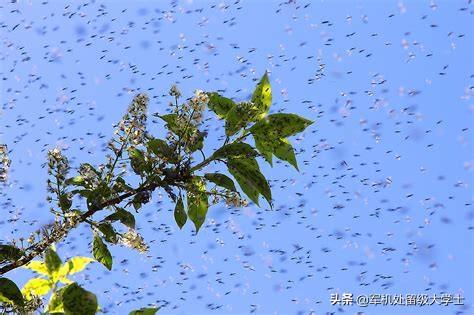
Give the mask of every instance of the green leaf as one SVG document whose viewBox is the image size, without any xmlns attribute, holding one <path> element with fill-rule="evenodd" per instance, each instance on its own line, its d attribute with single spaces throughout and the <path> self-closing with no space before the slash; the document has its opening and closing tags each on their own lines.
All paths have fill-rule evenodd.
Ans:
<svg viewBox="0 0 474 315">
<path fill-rule="evenodd" d="M 46 266 L 43 262 L 39 261 L 30 261 L 29 263 L 23 266 L 23 267 L 31 270 L 41 275 L 48 276 L 49 276 L 48 270 Z"/>
<path fill-rule="evenodd" d="M 175 208 L 174 213 L 174 217 L 176 222 L 180 229 L 184 226 L 187 220 L 187 215 L 185 210 L 184 207 L 182 198 L 180 197 L 177 202 Z"/>
<path fill-rule="evenodd" d="M 22 251 L 18 248 L 14 246 L 10 245 L 0 245 L 0 262 L 9 261 L 14 261 L 20 259 L 22 255 Z"/>
<path fill-rule="evenodd" d="M 167 142 L 161 139 L 152 139 L 147 142 L 147 148 L 149 152 L 151 152 L 157 156 L 161 158 L 165 158 L 169 160 L 173 160 L 175 158 L 173 155 L 173 150 L 167 143 Z"/>
<path fill-rule="evenodd" d="M 134 229 L 135 227 L 135 217 L 131 213 L 127 211 L 122 208 L 117 208 L 115 213 L 112 214 L 106 217 L 104 220 L 113 221 L 111 222 L 119 220 L 122 224 L 130 228 Z"/>
<path fill-rule="evenodd" d="M 212 156 L 214 159 L 221 158 L 239 158 L 256 157 L 258 154 L 253 147 L 246 143 L 242 142 L 233 142 L 226 145 L 216 150 Z"/>
<path fill-rule="evenodd" d="M 258 134 L 254 134 L 253 136 L 255 141 L 255 144 L 256 148 L 264 158 L 270 165 L 272 165 L 273 149 L 271 145 L 269 144 L 271 143 L 268 139 L 263 136 L 259 136 Z"/>
<path fill-rule="evenodd" d="M 99 231 L 101 231 L 106 241 L 114 244 L 117 243 L 117 234 L 110 222 L 101 222 L 98 227 Z"/>
<path fill-rule="evenodd" d="M 274 155 L 281 160 L 286 161 L 288 162 L 298 170 L 297 161 L 295 155 L 294 150 L 292 146 L 287 139 L 279 139 L 278 144 L 275 148 L 273 152 Z"/>
<path fill-rule="evenodd" d="M 166 122 L 166 126 L 168 129 L 170 131 L 178 135 L 180 135 L 184 132 L 179 127 L 177 123 L 178 119 L 178 115 L 176 114 L 167 114 L 157 116 Z"/>
<path fill-rule="evenodd" d="M 22 292 L 26 299 L 29 300 L 34 296 L 41 296 L 45 295 L 50 291 L 52 287 L 52 283 L 48 280 L 43 278 L 34 278 L 32 279 L 31 279 L 26 283 L 22 289 Z"/>
<path fill-rule="evenodd" d="M 103 242 L 101 238 L 96 234 L 94 235 L 93 244 L 93 255 L 96 260 L 105 266 L 108 270 L 112 270 L 112 257 L 107 247 Z"/>
<path fill-rule="evenodd" d="M 306 119 L 295 114 L 278 113 L 270 115 L 265 118 L 260 120 L 254 125 L 249 129 L 254 135 L 256 134 L 267 137 L 273 139 L 279 139 L 291 136 L 303 131 L 314 122 Z"/>
<path fill-rule="evenodd" d="M 204 183 L 202 179 L 198 177 L 194 177 L 191 184 L 192 186 L 188 189 L 187 194 L 188 211 L 188 215 L 191 220 L 194 224 L 196 229 L 196 233 L 197 233 L 205 220 L 208 209 L 208 197 L 206 193 L 206 188 Z"/>
<path fill-rule="evenodd" d="M 240 130 L 246 126 L 247 126 L 249 122 L 253 120 L 257 112 L 256 106 L 250 103 L 240 103 L 230 109 L 225 117 L 226 121 L 225 126 L 225 130 L 226 136 L 231 136 L 235 134 Z"/>
<path fill-rule="evenodd" d="M 204 134 L 193 126 L 188 126 L 189 136 L 191 137 L 190 142 L 188 140 L 188 146 L 189 150 L 191 153 L 202 149 L 203 147 L 204 138 Z M 192 135 L 196 134 L 196 136 Z"/>
<path fill-rule="evenodd" d="M 272 162 L 272 155 L 274 155 L 281 160 L 289 162 L 292 165 L 298 170 L 297 162 L 294 151 L 292 146 L 286 138 L 278 139 L 273 139 L 259 135 L 254 135 L 256 147 L 265 159 L 271 166 Z"/>
<path fill-rule="evenodd" d="M 268 76 L 266 71 L 265 73 L 256 87 L 252 96 L 251 101 L 254 103 L 258 110 L 258 114 L 257 119 L 263 118 L 269 110 L 272 102 L 272 92 Z"/>
<path fill-rule="evenodd" d="M 81 175 L 77 175 L 76 177 L 70 178 L 66 180 L 66 184 L 70 185 L 79 186 L 85 186 L 85 180 Z"/>
<path fill-rule="evenodd" d="M 77 256 L 70 259 L 65 263 L 62 265 L 58 273 L 58 276 L 61 277 L 69 275 L 72 275 L 81 271 L 86 268 L 86 266 L 91 262 L 95 260 L 89 257 L 87 257 Z"/>
<path fill-rule="evenodd" d="M 133 190 L 133 188 L 127 184 L 123 178 L 119 176 L 119 177 L 116 178 L 115 182 L 112 187 L 112 191 L 116 193 L 124 192 Z"/>
<path fill-rule="evenodd" d="M 177 114 L 166 114 L 164 115 L 158 115 L 158 117 L 165 121 L 168 125 L 176 125 L 176 121 L 178 116 Z"/>
<path fill-rule="evenodd" d="M 148 164 L 145 160 L 144 152 L 136 148 L 132 147 L 128 148 L 128 152 L 130 159 L 130 163 L 131 167 L 136 174 L 139 175 L 145 172 L 149 172 L 151 170 L 148 166 Z"/>
<path fill-rule="evenodd" d="M 14 304 L 15 305 L 22 307 L 24 306 L 24 299 L 22 294 L 20 290 L 14 282 L 7 278 L 0 278 L 0 301 L 4 301 L 6 300 Z"/>
<path fill-rule="evenodd" d="M 219 186 L 227 189 L 231 191 L 237 191 L 233 181 L 227 176 L 223 174 L 217 173 L 208 173 L 204 175 L 205 178 Z"/>
<path fill-rule="evenodd" d="M 77 283 L 73 283 L 65 287 L 61 295 L 64 309 L 66 315 L 93 315 L 97 312 L 98 304 L 96 296 L 92 293 L 80 287 Z"/>
<path fill-rule="evenodd" d="M 45 252 L 44 257 L 44 261 L 48 271 L 49 275 L 52 276 L 58 271 L 62 264 L 61 258 L 57 255 L 56 251 L 49 247 Z"/>
<path fill-rule="evenodd" d="M 209 98 L 208 107 L 213 111 L 214 111 L 219 118 L 225 118 L 225 117 L 232 107 L 236 106 L 235 102 L 228 98 L 222 96 L 217 93 L 213 92 L 212 93 L 208 93 Z"/>
<path fill-rule="evenodd" d="M 268 183 L 264 176 L 261 173 L 258 164 L 256 160 L 252 158 L 246 159 L 229 159 L 227 164 L 229 172 L 232 174 L 239 184 L 243 191 L 252 201 L 258 205 L 258 200 L 259 194 L 262 194 L 269 204 L 272 206 L 271 198 L 271 191 Z"/>
<path fill-rule="evenodd" d="M 64 212 L 68 211 L 71 207 L 72 205 L 72 201 L 68 195 L 69 194 L 61 194 L 59 199 L 59 203 L 60 207 Z"/>
<path fill-rule="evenodd" d="M 129 315 L 155 315 L 159 309 L 160 308 L 155 307 L 153 308 L 142 308 L 138 310 L 134 310 L 129 313 Z"/>
</svg>

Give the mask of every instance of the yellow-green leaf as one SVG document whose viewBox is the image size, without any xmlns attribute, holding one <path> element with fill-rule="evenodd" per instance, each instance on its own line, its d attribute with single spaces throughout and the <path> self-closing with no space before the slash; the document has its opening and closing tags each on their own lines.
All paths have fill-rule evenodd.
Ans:
<svg viewBox="0 0 474 315">
<path fill-rule="evenodd" d="M 33 295 L 37 296 L 41 296 L 45 295 L 49 292 L 52 287 L 52 283 L 48 280 L 43 278 L 34 278 L 32 279 L 31 279 L 26 283 L 22 289 L 22 292 L 25 297 L 25 298 L 29 300 Z"/>
<path fill-rule="evenodd" d="M 272 92 L 267 72 L 265 73 L 258 84 L 257 84 L 256 88 L 253 93 L 251 101 L 254 103 L 258 110 L 258 116 L 255 118 L 259 119 L 263 118 L 269 110 L 272 102 Z"/>
<path fill-rule="evenodd" d="M 198 177 L 194 177 L 192 181 L 192 185 L 188 191 L 187 194 L 188 212 L 188 216 L 195 226 L 197 233 L 205 220 L 208 208 L 208 197 L 206 193 L 206 188 L 204 183 L 202 179 Z"/>
<path fill-rule="evenodd" d="M 101 238 L 96 234 L 95 236 L 94 234 L 93 245 L 93 255 L 96 260 L 105 266 L 108 270 L 112 270 L 112 257 L 107 247 L 103 242 Z"/>
<path fill-rule="evenodd" d="M 62 265 L 58 273 L 59 276 L 62 277 L 80 272 L 80 271 L 84 270 L 87 265 L 95 259 L 88 257 L 77 256 L 72 258 Z"/>
<path fill-rule="evenodd" d="M 31 261 L 26 265 L 23 267 L 31 270 L 41 275 L 48 276 L 49 276 L 49 274 L 46 266 L 44 262 L 38 261 Z"/>
<path fill-rule="evenodd" d="M 61 297 L 62 292 L 64 289 L 63 288 L 52 294 L 48 303 L 46 307 L 48 314 L 60 313 L 64 313 L 64 309 L 62 301 L 62 295 Z"/>
</svg>

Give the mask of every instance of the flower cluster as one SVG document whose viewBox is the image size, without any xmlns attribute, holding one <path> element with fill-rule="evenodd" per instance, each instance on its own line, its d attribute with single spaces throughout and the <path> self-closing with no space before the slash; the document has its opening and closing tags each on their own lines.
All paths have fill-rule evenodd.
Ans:
<svg viewBox="0 0 474 315">
<path fill-rule="evenodd" d="M 235 192 L 229 192 L 225 198 L 225 202 L 227 206 L 236 207 L 247 207 L 248 205 L 248 201 L 242 198 L 241 198 L 239 194 Z"/>
<path fill-rule="evenodd" d="M 191 117 L 194 122 L 199 124 L 202 120 L 202 118 L 203 112 L 209 101 L 209 97 L 206 93 L 201 90 L 196 90 L 195 93 L 194 97 L 190 98 L 189 104 L 193 111 L 193 116 Z"/>
<path fill-rule="evenodd" d="M 84 181 L 86 186 L 89 187 L 97 187 L 99 183 L 100 179 L 94 168 L 89 164 L 85 163 L 80 165 L 78 172 Z"/>
<path fill-rule="evenodd" d="M 52 176 L 52 179 L 48 178 L 47 182 L 47 186 L 48 192 L 53 193 L 59 195 L 63 193 L 62 189 L 64 188 L 66 179 L 70 168 L 68 160 L 65 156 L 63 156 L 59 148 L 54 149 L 49 151 L 47 156 L 48 162 L 48 175 Z"/>
<path fill-rule="evenodd" d="M 4 182 L 7 181 L 8 171 L 10 165 L 10 161 L 8 155 L 8 149 L 6 145 L 2 144 L 0 144 L 0 164 L 1 162 L 0 171 L 0 182 Z"/>
<path fill-rule="evenodd" d="M 171 89 L 170 87 L 169 95 L 175 97 L 175 98 L 179 98 L 181 97 L 181 93 L 177 86 L 176 85 L 172 85 Z"/>
<path fill-rule="evenodd" d="M 143 253 L 148 251 L 149 247 L 145 242 L 143 238 L 137 231 L 133 229 L 129 229 L 127 232 L 120 237 L 120 243 L 128 247 L 138 250 L 138 251 Z"/>
<path fill-rule="evenodd" d="M 247 207 L 248 205 L 248 201 L 240 196 L 240 194 L 234 191 L 226 190 L 222 190 L 215 188 L 210 190 L 210 191 L 212 198 L 211 203 L 216 204 L 222 201 L 224 201 L 228 207 Z"/>
<path fill-rule="evenodd" d="M 147 137 L 146 125 L 147 121 L 147 111 L 149 99 L 146 94 L 141 93 L 136 95 L 128 109 L 127 112 L 116 126 L 115 134 L 119 135 L 119 139 L 122 143 L 128 139 L 132 145 L 138 145 L 144 143 Z"/>
</svg>

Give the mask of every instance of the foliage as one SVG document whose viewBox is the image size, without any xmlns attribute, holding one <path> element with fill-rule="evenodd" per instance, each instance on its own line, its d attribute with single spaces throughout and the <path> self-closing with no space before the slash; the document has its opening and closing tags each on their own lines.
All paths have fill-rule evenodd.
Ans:
<svg viewBox="0 0 474 315">
<path fill-rule="evenodd" d="M 273 156 L 298 168 L 294 150 L 288 138 L 304 131 L 312 122 L 295 114 L 287 113 L 270 114 L 272 94 L 269 78 L 266 72 L 257 85 L 249 101 L 236 102 L 217 93 L 197 90 L 192 98 L 179 105 L 181 94 L 174 85 L 169 92 L 174 99 L 167 113 L 154 113 L 168 130 L 165 139 L 156 138 L 147 131 L 148 115 L 148 97 L 142 93 L 135 96 L 126 113 L 115 127 L 115 135 L 108 145 L 109 152 L 104 163 L 95 166 L 89 163 L 81 164 L 76 174 L 72 174 L 68 160 L 58 148 L 48 152 L 48 198 L 55 221 L 27 239 L 30 246 L 20 248 L 13 244 L 0 245 L 0 275 L 24 265 L 42 276 L 31 280 L 23 288 L 24 301 L 15 284 L 3 277 L 2 299 L 19 307 L 27 300 L 53 292 L 46 309 L 72 314 L 79 306 L 86 313 L 93 314 L 97 308 L 97 301 L 94 295 L 68 280 L 67 276 L 83 269 L 92 260 L 84 257 L 76 257 L 64 264 L 50 245 L 61 241 L 73 228 L 82 223 L 88 224 L 93 232 L 92 251 L 93 257 L 110 271 L 113 267 L 113 258 L 107 246 L 118 244 L 146 252 L 149 248 L 142 236 L 135 230 L 136 222 L 133 210 L 138 213 L 142 206 L 150 202 L 153 190 L 162 189 L 175 204 L 174 217 L 178 227 L 182 228 L 191 220 L 197 233 L 205 223 L 209 206 L 223 200 L 230 206 L 244 206 L 248 204 L 242 197 L 242 193 L 258 206 L 262 196 L 273 207 L 271 188 L 259 165 L 260 157 L 272 165 Z M 223 123 L 225 131 L 225 142 L 207 158 L 203 150 L 207 134 L 203 127 L 203 117 L 207 106 Z M 210 173 L 205 170 L 211 162 L 222 165 L 226 171 Z M 154 314 L 157 309 L 143 308 L 130 314 Z M 45 257 L 43 262 L 31 260 L 41 254 Z M 66 285 L 59 289 L 58 283 Z"/>
</svg>

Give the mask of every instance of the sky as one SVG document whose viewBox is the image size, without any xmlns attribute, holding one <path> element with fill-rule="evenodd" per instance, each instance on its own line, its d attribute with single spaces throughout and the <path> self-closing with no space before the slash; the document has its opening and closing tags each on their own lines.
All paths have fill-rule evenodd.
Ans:
<svg viewBox="0 0 474 315">
<path fill-rule="evenodd" d="M 285 163 L 259 164 L 272 185 L 275 206 L 272 210 L 264 202 L 235 210 L 220 204 L 210 207 L 206 223 L 197 235 L 189 222 L 182 231 L 174 224 L 172 202 L 162 193 L 154 192 L 153 201 L 136 214 L 138 229 L 151 248 L 146 255 L 120 246 L 109 246 L 115 260 L 112 272 L 95 262 L 73 279 L 97 295 L 103 313 L 120 314 L 145 306 L 161 306 L 160 314 L 471 314 L 474 295 L 473 254 L 473 77 L 473 5 L 467 1 L 236 1 L 65 1 L 7 0 L 0 2 L 0 33 L 2 46 L 0 64 L 0 142 L 8 145 L 11 162 L 8 184 L 1 188 L 0 243 L 5 243 L 28 234 L 53 220 L 46 202 L 46 151 L 60 146 L 75 168 L 82 162 L 97 164 L 105 162 L 104 146 L 113 134 L 113 124 L 121 118 L 133 96 L 142 91 L 150 96 L 149 113 L 166 113 L 169 87 L 176 83 L 187 98 L 197 89 L 219 92 L 238 101 L 248 100 L 259 78 L 268 70 L 273 92 L 272 113 L 279 111 L 295 113 L 315 121 L 304 133 L 291 139 L 297 151 L 300 172 Z M 463 295 L 463 305 L 401 306 L 353 306 L 331 305 L 330 296 L 337 293 L 367 294 Z M 91 255 L 91 230 L 83 224 L 56 247 L 62 258 Z M 222 125 L 211 113 L 207 114 L 211 128 L 205 149 L 206 154 L 221 145 Z M 22 285 L 34 274 L 21 268 L 5 275 Z M 149 128 L 155 136 L 165 136 L 161 122 L 149 120 Z"/>
</svg>

